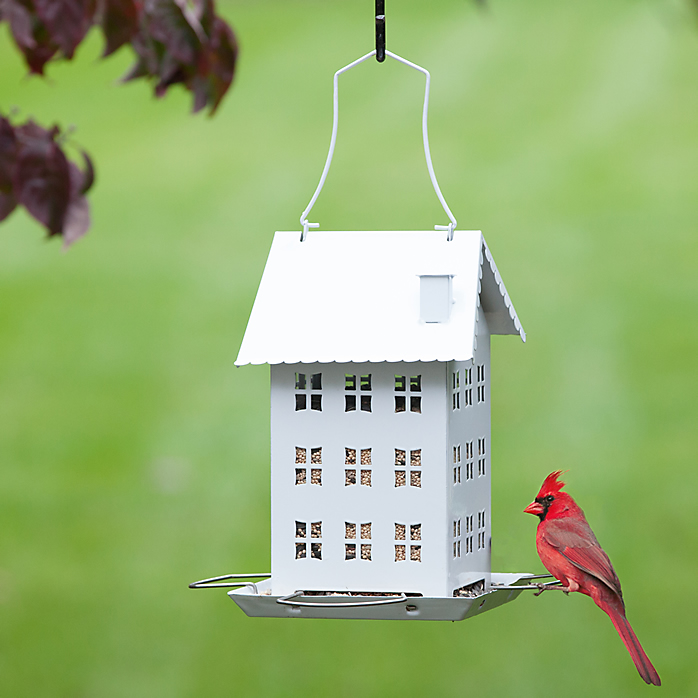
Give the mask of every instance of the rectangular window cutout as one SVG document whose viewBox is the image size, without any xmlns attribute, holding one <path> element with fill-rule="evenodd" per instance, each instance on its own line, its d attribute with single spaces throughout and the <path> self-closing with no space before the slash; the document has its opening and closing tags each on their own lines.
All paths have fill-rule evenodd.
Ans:
<svg viewBox="0 0 698 698">
<path fill-rule="evenodd" d="M 296 549 L 295 558 L 300 559 L 306 558 L 307 554 L 307 547 L 306 543 L 295 543 L 295 551 Z"/>
<path fill-rule="evenodd" d="M 372 526 L 371 522 L 366 523 L 361 523 L 361 539 L 371 539 Z"/>
<path fill-rule="evenodd" d="M 316 485 L 322 485 L 322 469 L 311 469 L 311 484 Z"/>
<path fill-rule="evenodd" d="M 412 561 L 421 562 L 421 546 L 417 545 L 411 545 L 410 548 L 410 560 Z"/>
<path fill-rule="evenodd" d="M 406 476 L 405 471 L 397 470 L 395 472 L 395 487 L 399 487 L 406 486 Z"/>
<path fill-rule="evenodd" d="M 356 544 L 345 544 L 345 560 L 351 560 L 356 559 Z"/>
<path fill-rule="evenodd" d="M 461 521 L 459 518 L 457 521 L 457 536 L 460 536 L 461 534 Z"/>
<path fill-rule="evenodd" d="M 322 390 L 322 373 L 311 374 L 311 390 Z"/>
<path fill-rule="evenodd" d="M 457 557 L 461 557 L 461 542 L 459 539 L 457 542 Z"/>
<path fill-rule="evenodd" d="M 464 391 L 464 403 L 465 407 L 472 406 L 473 402 L 472 395 L 472 388 L 468 388 L 468 389 Z"/>
<path fill-rule="evenodd" d="M 455 520 L 453 523 L 453 537 L 455 538 L 457 534 L 456 533 L 457 528 L 457 524 Z"/>
<path fill-rule="evenodd" d="M 395 465 L 402 466 L 404 467 L 406 463 L 406 451 L 399 449 L 395 449 Z"/>
<path fill-rule="evenodd" d="M 486 462 L 484 458 L 482 458 L 478 460 L 478 474 L 479 476 L 483 476 L 486 474 L 486 470 L 485 465 Z"/>
<path fill-rule="evenodd" d="M 457 549 L 456 542 L 453 542 L 453 558 L 455 558 L 457 557 L 456 552 Z"/>
<path fill-rule="evenodd" d="M 356 479 L 356 469 L 345 469 L 345 486 L 356 485 L 357 480 Z"/>
<path fill-rule="evenodd" d="M 406 400 L 405 396 L 395 396 L 395 413 L 406 412 Z"/>
<path fill-rule="evenodd" d="M 356 539 L 356 524 L 349 522 L 345 522 L 345 539 Z"/>
<path fill-rule="evenodd" d="M 412 524 L 410 527 L 410 536 L 411 540 L 421 540 L 421 524 Z"/>
<path fill-rule="evenodd" d="M 395 561 L 406 561 L 406 545 L 395 545 Z"/>
<path fill-rule="evenodd" d="M 474 479 L 474 471 L 473 464 L 471 461 L 470 463 L 466 463 L 466 480 L 470 480 Z"/>
<path fill-rule="evenodd" d="M 404 376 L 395 375 L 395 391 L 406 391 L 406 377 Z"/>
<path fill-rule="evenodd" d="M 410 396 L 410 408 L 411 412 L 421 413 L 421 396 Z"/>
<path fill-rule="evenodd" d="M 306 538 L 306 523 L 304 522 L 296 521 L 295 524 L 296 538 Z"/>
<path fill-rule="evenodd" d="M 322 559 L 322 543 L 311 543 L 311 559 Z"/>
<path fill-rule="evenodd" d="M 410 465 L 413 467 L 421 467 L 421 449 L 420 449 L 410 451 Z"/>
<path fill-rule="evenodd" d="M 415 470 L 410 472 L 410 486 L 415 487 L 421 488 L 421 471 Z"/>
<path fill-rule="evenodd" d="M 482 385 L 477 387 L 478 395 L 478 402 L 480 403 L 484 403 L 485 401 L 485 387 L 486 386 Z"/>
<path fill-rule="evenodd" d="M 312 522 L 311 525 L 311 538 L 322 538 L 322 522 Z"/>
<path fill-rule="evenodd" d="M 364 375 L 360 376 L 360 389 L 363 391 L 371 391 L 371 374 L 367 374 L 369 375 Z"/>
<path fill-rule="evenodd" d="M 395 523 L 395 540 L 401 540 L 401 541 L 406 539 L 406 524 L 401 524 Z"/>
<path fill-rule="evenodd" d="M 295 394 L 295 410 L 297 411 L 301 410 L 305 410 L 307 406 L 307 396 L 304 394 Z"/>
<path fill-rule="evenodd" d="M 345 395 L 345 412 L 356 411 L 356 395 Z"/>
<path fill-rule="evenodd" d="M 371 465 L 371 447 L 366 449 L 361 449 L 361 465 Z"/>
<path fill-rule="evenodd" d="M 356 375 L 349 374 L 345 374 L 345 390 L 356 390 Z"/>
<path fill-rule="evenodd" d="M 486 451 L 486 439 L 484 438 L 480 438 L 482 439 L 478 439 L 478 456 L 480 456 L 485 455 Z"/>
<path fill-rule="evenodd" d="M 371 412 L 372 408 L 371 401 L 372 399 L 370 395 L 361 395 L 361 401 L 360 399 L 361 407 L 361 411 Z"/>
<path fill-rule="evenodd" d="M 305 468 L 296 468 L 295 473 L 296 473 L 295 480 L 295 485 L 303 485 L 307 483 L 307 474 Z"/>
<path fill-rule="evenodd" d="M 320 411 L 322 410 L 322 395 L 312 394 L 311 397 L 311 410 Z"/>
<path fill-rule="evenodd" d="M 371 487 L 371 470 L 367 470 L 361 469 L 360 481 L 361 485 Z"/>
<path fill-rule="evenodd" d="M 322 464 L 322 447 L 318 447 L 316 448 L 311 448 L 311 464 Z"/>
<path fill-rule="evenodd" d="M 364 560 L 370 561 L 371 559 L 371 544 L 361 544 L 361 559 Z"/>
<path fill-rule="evenodd" d="M 421 392 L 421 374 L 416 376 L 410 376 L 410 392 Z"/>
<path fill-rule="evenodd" d="M 350 465 L 356 465 L 356 449 L 345 448 L 345 464 Z"/>
<path fill-rule="evenodd" d="M 306 464 L 307 460 L 307 451 L 305 448 L 297 447 L 295 448 L 296 456 L 295 462 L 298 464 Z"/>
<path fill-rule="evenodd" d="M 295 373 L 295 386 L 296 390 L 306 390 L 306 375 L 303 373 Z"/>
</svg>

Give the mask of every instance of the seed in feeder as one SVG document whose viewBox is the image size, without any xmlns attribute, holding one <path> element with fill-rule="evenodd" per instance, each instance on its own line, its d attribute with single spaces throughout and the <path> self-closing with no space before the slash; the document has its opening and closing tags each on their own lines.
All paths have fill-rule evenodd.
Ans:
<svg viewBox="0 0 698 698">
<path fill-rule="evenodd" d="M 417 396 L 411 396 L 410 398 L 411 412 L 421 413 L 421 397 Z M 312 408 L 312 404 L 311 406 L 312 410 L 316 408 Z"/>
<path fill-rule="evenodd" d="M 345 559 L 348 560 L 352 559 L 356 559 L 356 544 L 345 544 Z"/>
<path fill-rule="evenodd" d="M 406 532 L 406 526 L 403 524 L 399 524 L 395 523 L 395 540 L 405 540 Z"/>
<path fill-rule="evenodd" d="M 395 413 L 406 412 L 406 400 L 405 396 L 395 396 Z M 300 395 L 295 397 L 301 397 Z"/>
<path fill-rule="evenodd" d="M 361 465 L 371 465 L 371 449 L 369 448 L 367 449 L 361 449 Z"/>
<path fill-rule="evenodd" d="M 322 543 L 311 543 L 311 558 L 316 559 L 322 559 Z"/>
<path fill-rule="evenodd" d="M 405 471 L 399 471 L 395 470 L 395 487 L 406 486 L 406 476 Z"/>
<path fill-rule="evenodd" d="M 321 526 L 322 528 L 322 522 L 312 522 L 311 525 L 311 538 L 322 538 Z"/>
<path fill-rule="evenodd" d="M 371 560 L 371 545 L 369 544 L 362 544 L 361 547 L 361 559 L 364 560 Z"/>
<path fill-rule="evenodd" d="M 410 486 L 417 487 L 421 488 L 421 471 L 410 471 Z"/>
<path fill-rule="evenodd" d="M 356 523 L 345 522 L 345 539 L 356 539 Z"/>
<path fill-rule="evenodd" d="M 352 469 L 346 469 L 345 472 L 345 486 L 354 485 L 356 484 L 356 470 Z"/>
<path fill-rule="evenodd" d="M 421 546 L 410 546 L 410 559 L 413 561 L 421 562 Z"/>
<path fill-rule="evenodd" d="M 295 558 L 298 559 L 305 558 L 306 556 L 306 544 L 304 543 L 296 543 L 296 553 Z"/>
<path fill-rule="evenodd" d="M 362 523 L 361 526 L 361 538 L 364 539 L 370 539 L 371 537 L 371 529 L 372 525 L 369 521 L 369 523 Z"/>
<path fill-rule="evenodd" d="M 395 561 L 406 561 L 406 550 L 405 545 L 395 545 Z"/>
<path fill-rule="evenodd" d="M 322 484 L 322 469 L 311 469 L 311 484 L 318 485 Z"/>
<path fill-rule="evenodd" d="M 345 464 L 350 465 L 356 465 L 356 449 L 345 448 Z"/>
<path fill-rule="evenodd" d="M 296 538 L 306 538 L 306 522 L 295 521 Z"/>
<path fill-rule="evenodd" d="M 296 454 L 296 458 L 295 462 L 298 464 L 306 464 L 306 448 L 297 447 L 295 448 Z"/>
<path fill-rule="evenodd" d="M 416 450 L 412 450 L 410 453 L 411 457 L 411 467 L 421 467 L 421 449 Z"/>
<path fill-rule="evenodd" d="M 322 464 L 322 447 L 316 448 L 311 448 L 311 463 L 316 464 Z"/>
<path fill-rule="evenodd" d="M 404 467 L 406 463 L 406 454 L 405 450 L 395 449 L 395 465 L 402 466 Z"/>
<path fill-rule="evenodd" d="M 306 468 L 296 468 L 295 472 L 296 474 L 295 485 L 303 485 L 307 483 L 306 476 Z"/>
<path fill-rule="evenodd" d="M 371 470 L 361 470 L 361 485 L 371 487 Z"/>
<path fill-rule="evenodd" d="M 414 524 L 410 526 L 410 536 L 412 540 L 421 540 L 421 524 Z"/>
</svg>

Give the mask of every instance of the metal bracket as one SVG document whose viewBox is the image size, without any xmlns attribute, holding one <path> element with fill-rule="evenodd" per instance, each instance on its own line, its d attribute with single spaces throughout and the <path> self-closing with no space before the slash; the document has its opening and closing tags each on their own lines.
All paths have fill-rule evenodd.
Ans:
<svg viewBox="0 0 698 698">
<path fill-rule="evenodd" d="M 188 584 L 189 588 L 195 589 L 218 588 L 223 587 L 228 588 L 241 587 L 245 586 L 251 588 L 256 595 L 260 594 L 255 582 L 245 582 L 245 581 L 229 583 L 217 583 L 224 580 L 239 579 L 264 579 L 272 577 L 270 573 L 262 573 L 260 574 L 233 574 L 220 576 L 206 579 Z"/>
<path fill-rule="evenodd" d="M 296 591 L 291 594 L 278 598 L 275 603 L 286 605 L 304 607 L 327 608 L 362 607 L 395 604 L 407 601 L 408 598 L 403 592 L 400 596 L 382 600 L 374 601 L 348 602 L 331 602 L 327 603 L 317 602 L 305 602 L 292 600 L 304 594 L 304 591 Z"/>
</svg>

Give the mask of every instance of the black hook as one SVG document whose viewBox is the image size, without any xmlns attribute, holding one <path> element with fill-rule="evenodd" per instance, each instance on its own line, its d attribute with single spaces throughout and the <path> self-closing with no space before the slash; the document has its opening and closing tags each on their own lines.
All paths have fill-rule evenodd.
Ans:
<svg viewBox="0 0 698 698">
<path fill-rule="evenodd" d="M 375 14 L 376 46 L 376 61 L 381 62 L 385 61 L 386 39 L 385 14 L 385 4 L 384 0 L 376 0 L 375 5 L 376 9 Z"/>
</svg>

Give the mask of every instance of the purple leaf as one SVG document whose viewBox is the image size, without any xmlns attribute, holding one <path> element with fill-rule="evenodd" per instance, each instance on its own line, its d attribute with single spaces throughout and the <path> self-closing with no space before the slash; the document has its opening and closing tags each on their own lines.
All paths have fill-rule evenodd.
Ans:
<svg viewBox="0 0 698 698">
<path fill-rule="evenodd" d="M 0 193 L 11 194 L 13 183 L 13 173 L 16 161 L 17 144 L 14 129 L 7 119 L 0 116 Z"/>
<path fill-rule="evenodd" d="M 61 234 L 70 197 L 70 174 L 68 161 L 54 139 L 58 132 L 57 127 L 48 132 L 31 121 L 16 130 L 19 145 L 14 180 L 14 190 L 17 201 L 23 205 L 31 215 L 48 228 L 50 235 Z"/>
<path fill-rule="evenodd" d="M 106 42 L 103 57 L 107 57 L 132 39 L 138 30 L 139 8 L 134 0 L 101 0 L 100 6 L 101 14 L 101 24 Z M 138 2 L 139 6 L 143 3 Z"/>
<path fill-rule="evenodd" d="M 163 44 L 168 52 L 179 62 L 193 66 L 196 60 L 197 53 L 201 43 L 195 31 L 189 23 L 180 6 L 172 0 L 152 0 L 148 10 L 148 25 L 151 37 Z"/>
<path fill-rule="evenodd" d="M 0 222 L 9 216 L 16 206 L 16 201 L 11 193 L 6 193 L 0 192 Z"/>
<path fill-rule="evenodd" d="M 58 47 L 66 58 L 72 58 L 76 47 L 83 39 L 91 25 L 95 9 L 94 0 L 33 0 L 36 13 L 50 36 L 50 43 Z"/>
</svg>

